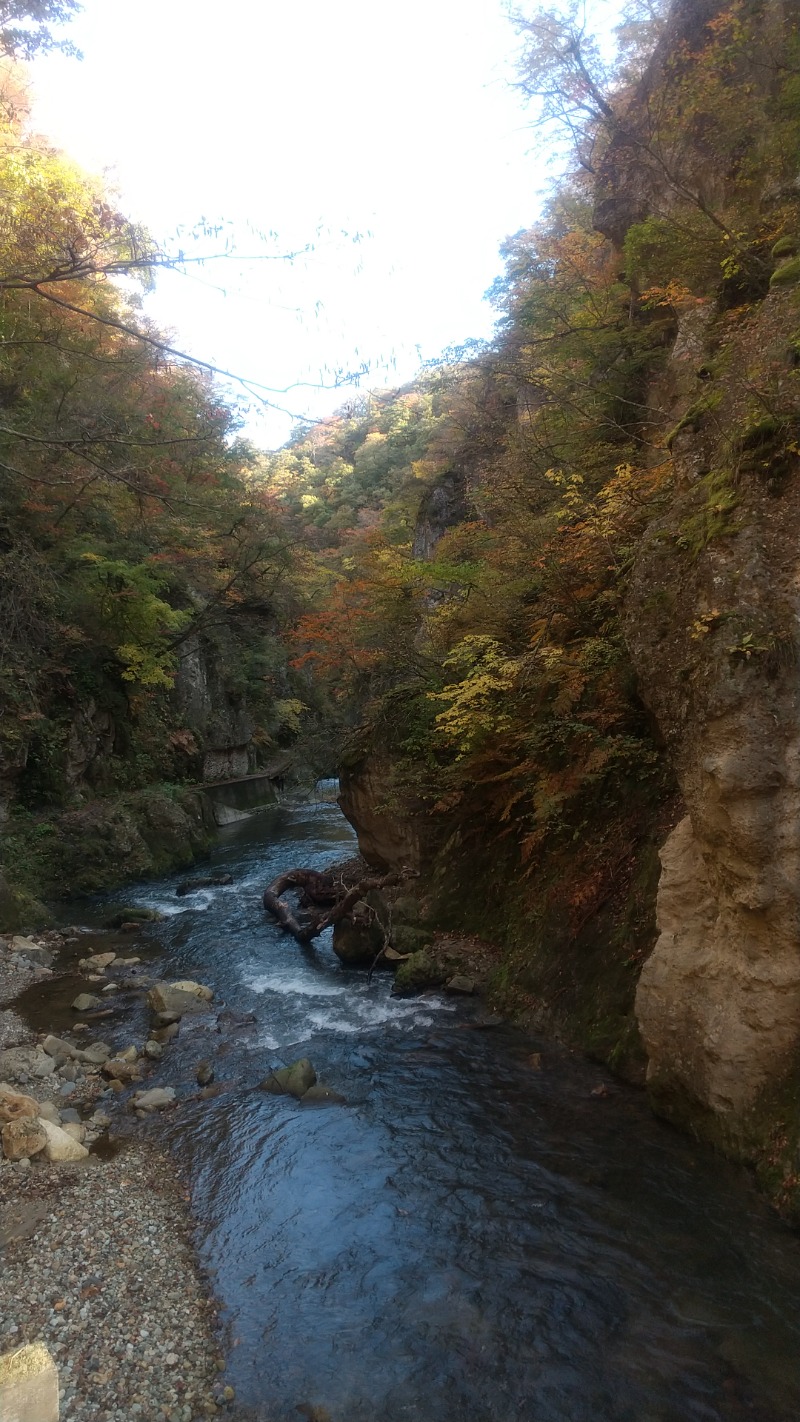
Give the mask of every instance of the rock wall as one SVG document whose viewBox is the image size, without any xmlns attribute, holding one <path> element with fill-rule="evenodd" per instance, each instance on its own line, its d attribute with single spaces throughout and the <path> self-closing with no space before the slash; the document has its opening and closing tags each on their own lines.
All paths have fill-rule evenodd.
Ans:
<svg viewBox="0 0 800 1422">
<path fill-rule="evenodd" d="M 790 348 L 798 319 L 793 295 L 776 289 L 749 314 L 728 346 L 712 409 L 677 433 L 672 442 L 674 483 L 667 510 L 652 525 L 639 554 L 627 605 L 627 639 L 643 691 L 671 754 L 688 813 L 664 844 L 658 903 L 659 940 L 641 975 L 635 1004 L 649 1061 L 648 1078 L 658 1109 L 696 1127 L 706 1118 L 729 1139 L 742 1134 L 760 1097 L 787 1076 L 800 1052 L 800 672 L 798 668 L 798 619 L 800 612 L 800 465 L 793 433 L 794 373 Z M 765 444 L 747 449 L 753 419 L 752 388 L 771 379 L 774 408 L 785 409 Z M 685 367 L 668 373 L 660 395 L 677 394 L 677 416 L 690 397 Z M 707 344 L 719 341 L 723 312 L 705 326 Z"/>
<path fill-rule="evenodd" d="M 202 759 L 200 779 L 209 782 L 245 776 L 255 768 L 255 758 L 251 743 L 254 725 L 243 697 L 235 694 L 226 683 L 219 657 L 198 635 L 187 639 L 181 652 L 176 684 L 176 698 L 187 727 L 195 737 L 201 749 Z"/>
<path fill-rule="evenodd" d="M 360 853 L 369 864 L 385 872 L 403 867 L 418 868 L 420 860 L 419 828 L 415 821 L 392 809 L 392 769 L 389 757 L 377 746 L 340 768 L 340 787 L 339 804 L 345 816 L 356 831 Z"/>
</svg>

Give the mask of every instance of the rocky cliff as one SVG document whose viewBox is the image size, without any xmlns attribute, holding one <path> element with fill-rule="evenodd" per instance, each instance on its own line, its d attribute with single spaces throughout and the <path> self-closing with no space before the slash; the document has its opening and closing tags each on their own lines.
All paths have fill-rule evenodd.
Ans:
<svg viewBox="0 0 800 1422">
<path fill-rule="evenodd" d="M 794 348 L 798 319 L 796 288 L 779 283 L 732 327 L 724 309 L 705 309 L 700 343 L 689 347 L 681 337 L 660 393 L 679 390 L 671 449 L 675 478 L 667 512 L 650 526 L 638 555 L 627 608 L 627 637 L 642 689 L 669 748 L 688 813 L 664 844 L 658 902 L 659 939 L 638 984 L 637 1013 L 649 1057 L 648 1079 L 660 1108 L 684 1119 L 696 1108 L 719 1117 L 724 1130 L 738 1130 L 763 1091 L 789 1072 L 800 1055 L 800 714 L 797 649 L 800 464 L 796 441 L 800 418 Z M 686 390 L 687 355 L 697 391 Z M 704 412 L 685 418 L 700 393 Z"/>
<path fill-rule="evenodd" d="M 391 734 L 374 729 L 371 752 L 346 773 L 346 807 L 379 862 L 393 862 L 407 833 L 426 844 L 420 863 L 444 916 L 499 935 L 506 957 L 494 984 L 500 1000 L 630 1071 L 641 1060 L 656 1110 L 758 1163 L 781 1199 L 792 1195 L 798 1142 L 797 1069 L 800 1059 L 800 566 L 800 105 L 797 7 L 774 0 L 746 0 L 730 8 L 711 0 L 678 0 L 639 79 L 615 91 L 596 127 L 591 237 L 564 205 L 549 228 L 512 244 L 499 368 L 518 390 L 514 412 L 470 491 L 481 541 L 449 541 L 493 560 L 488 577 L 470 573 L 484 602 L 467 607 L 463 584 L 449 593 L 449 684 L 429 670 L 427 701 L 451 706 L 444 728 L 462 737 L 456 756 L 420 706 L 408 744 L 420 745 L 437 785 L 413 834 L 385 813 L 375 821 L 375 801 L 401 782 Z M 621 745 L 597 732 L 622 715 L 629 766 L 619 781 L 600 774 Z M 446 484 L 421 508 L 415 552 L 429 556 L 431 509 L 451 510 Z M 422 772 L 405 766 L 411 801 Z M 497 590 L 518 580 L 516 601 Z M 547 484 L 568 492 L 556 506 Z"/>
</svg>

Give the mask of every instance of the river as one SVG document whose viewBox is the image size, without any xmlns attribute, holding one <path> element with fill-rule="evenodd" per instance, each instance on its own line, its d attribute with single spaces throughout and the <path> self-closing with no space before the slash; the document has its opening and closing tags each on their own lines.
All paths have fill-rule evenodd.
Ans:
<svg viewBox="0 0 800 1422">
<path fill-rule="evenodd" d="M 187 1101 L 177 1114 L 142 1128 L 168 1133 L 192 1190 L 201 1258 L 212 1277 L 231 1342 L 230 1376 L 240 1401 L 271 1422 L 303 1416 L 342 1422 L 692 1422 L 795 1422 L 800 1414 L 800 1240 L 771 1215 L 744 1174 L 652 1118 L 642 1094 L 614 1083 L 603 1070 L 554 1045 L 503 1027 L 480 1030 L 480 1007 L 435 995 L 405 1001 L 390 997 L 391 978 L 342 970 L 327 940 L 305 951 L 266 919 L 259 893 L 278 870 L 300 863 L 320 868 L 355 851 L 354 837 L 334 803 L 281 806 L 222 832 L 210 869 L 232 872 L 235 884 L 177 899 L 175 878 L 138 886 L 126 898 L 168 915 L 152 931 L 164 974 L 209 982 L 230 1010 L 215 1033 L 185 1020 L 163 1079 L 191 1084 L 197 1058 L 212 1054 L 218 1081 L 229 1088 L 213 1100 Z M 313 1108 L 254 1089 L 270 1068 L 309 1055 L 322 1080 L 347 1097 L 345 1106 Z"/>
</svg>

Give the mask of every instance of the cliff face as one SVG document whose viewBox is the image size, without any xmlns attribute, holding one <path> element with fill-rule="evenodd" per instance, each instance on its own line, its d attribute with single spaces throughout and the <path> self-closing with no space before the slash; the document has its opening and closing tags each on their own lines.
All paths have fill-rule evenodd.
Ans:
<svg viewBox="0 0 800 1422">
<path fill-rule="evenodd" d="M 797 1142 L 796 1071 L 800 1056 L 800 366 L 800 110 L 795 75 L 800 49 L 796 7 L 777 0 L 678 0 L 642 79 L 615 99 L 596 180 L 591 234 L 563 212 L 553 227 L 512 244 L 501 368 L 516 389 L 517 405 L 469 484 L 475 523 L 452 548 L 474 550 L 476 596 L 452 590 L 437 606 L 450 681 L 444 689 L 429 665 L 409 743 L 428 755 L 427 770 L 406 771 L 409 804 L 423 775 L 440 776 L 422 825 L 422 870 L 446 918 L 502 939 L 506 959 L 496 985 L 500 1001 L 629 1071 L 643 1061 L 654 1106 L 671 1119 L 794 1178 Z M 391 780 L 404 819 L 389 735 L 376 717 L 372 751 L 345 778 L 346 813 L 364 826 Z M 381 863 L 395 862 L 406 829 L 386 816 L 368 832 Z M 431 509 L 453 518 L 445 483 L 421 508 L 415 552 L 429 556 Z M 432 702 L 449 705 L 451 742 L 428 732 Z M 588 311 L 571 282 L 576 263 L 594 301 Z"/>
<path fill-rule="evenodd" d="M 200 748 L 201 759 L 199 779 L 211 781 L 245 776 L 254 769 L 255 757 L 251 742 L 255 726 L 244 696 L 234 694 L 227 685 L 219 660 L 198 635 L 186 640 L 181 654 L 175 688 L 177 704 L 187 728 L 193 735 Z"/>
<path fill-rule="evenodd" d="M 649 405 L 672 429 L 665 439 L 673 477 L 667 510 L 650 525 L 638 551 L 624 617 L 626 640 L 643 694 L 666 744 L 687 812 L 663 846 L 657 903 L 658 939 L 636 989 L 636 1015 L 648 1058 L 647 1080 L 658 1110 L 741 1149 L 765 1130 L 760 1106 L 788 1080 L 800 1056 L 800 712 L 797 669 L 800 383 L 797 368 L 796 240 L 784 235 L 771 254 L 763 242 L 739 253 L 719 294 L 686 298 L 679 307 L 679 333 L 665 369 L 650 389 Z M 798 187 L 792 169 L 743 175 L 740 146 L 721 153 L 696 118 L 666 141 L 652 130 L 653 107 L 686 87 L 698 51 L 714 31 L 729 48 L 727 76 L 762 96 L 762 114 L 780 93 L 780 48 L 797 42 L 791 11 L 782 3 L 744 5 L 738 18 L 750 23 L 748 44 L 734 48 L 720 4 L 680 2 L 603 160 L 596 197 L 595 223 L 620 247 L 634 223 L 730 212 L 757 202 L 762 232 L 794 230 Z M 742 120 L 731 86 L 730 131 Z M 786 95 L 772 109 L 776 128 L 787 109 Z"/>
<path fill-rule="evenodd" d="M 800 611 L 800 466 L 795 438 L 800 412 L 792 343 L 797 325 L 796 295 L 778 284 L 764 301 L 749 308 L 731 337 L 725 311 L 707 311 L 693 374 L 715 349 L 721 375 L 695 384 L 706 391 L 706 410 L 672 437 L 675 484 L 667 512 L 650 527 L 638 556 L 627 608 L 626 634 L 644 695 L 667 742 L 688 812 L 663 848 L 658 898 L 659 940 L 641 975 L 635 1007 L 649 1058 L 648 1079 L 661 1110 L 686 1119 L 698 1107 L 719 1117 L 726 1130 L 738 1131 L 762 1092 L 787 1073 L 800 1053 L 800 705 L 797 659 L 797 622 Z M 674 415 L 679 418 L 690 398 L 683 344 L 660 392 L 669 395 L 668 379 L 679 393 Z"/>
<path fill-rule="evenodd" d="M 340 787 L 339 804 L 345 816 L 357 832 L 359 851 L 368 863 L 384 872 L 408 867 L 417 870 L 420 862 L 419 824 L 400 809 L 392 807 L 393 783 L 391 759 L 386 752 L 374 747 L 340 768 Z"/>
</svg>

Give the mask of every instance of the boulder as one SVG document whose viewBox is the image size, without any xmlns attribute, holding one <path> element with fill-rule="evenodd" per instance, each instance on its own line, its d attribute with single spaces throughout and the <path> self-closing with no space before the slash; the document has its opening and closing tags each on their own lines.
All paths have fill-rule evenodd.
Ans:
<svg viewBox="0 0 800 1422">
<path fill-rule="evenodd" d="M 271 1094 L 288 1094 L 297 1099 L 302 1099 L 307 1092 L 316 1082 L 316 1073 L 308 1058 L 303 1058 L 288 1066 L 272 1072 L 261 1084 L 261 1088 Z"/>
<path fill-rule="evenodd" d="M 441 986 L 447 979 L 448 973 L 429 950 L 415 951 L 404 961 L 399 964 L 395 978 L 394 991 L 397 995 L 421 991 L 426 988 Z"/>
<path fill-rule="evenodd" d="M 156 1012 L 154 1015 L 154 1021 L 156 1026 L 159 1030 L 163 1030 L 169 1027 L 177 1027 L 181 1020 L 181 1014 L 178 1012 Z"/>
<path fill-rule="evenodd" d="M 162 1045 L 171 1041 L 178 1035 L 179 1029 L 179 1023 L 175 1021 L 153 1031 L 150 1040 Z"/>
<path fill-rule="evenodd" d="M 384 932 L 378 920 L 370 915 L 358 915 L 355 906 L 353 919 L 343 919 L 335 924 L 333 938 L 333 949 L 340 961 L 347 966 L 370 966 L 383 946 L 384 940 Z"/>
<path fill-rule="evenodd" d="M 87 968 L 94 972 L 101 972 L 116 960 L 117 955 L 113 952 L 105 952 L 87 957 L 80 960 L 79 966 L 83 968 Z"/>
<path fill-rule="evenodd" d="M 176 1098 L 176 1091 L 170 1087 L 155 1087 L 135 1093 L 131 1102 L 132 1109 L 148 1112 L 164 1108 L 172 1104 Z"/>
<path fill-rule="evenodd" d="M 44 950 L 44 945 L 37 940 L 31 937 L 22 935 L 12 935 L 10 943 L 10 948 L 12 952 L 26 952 L 30 950 Z"/>
<path fill-rule="evenodd" d="M 445 983 L 445 989 L 448 993 L 468 995 L 474 994 L 476 990 L 476 984 L 474 980 L 463 975 L 455 975 Z"/>
<path fill-rule="evenodd" d="M 209 1003 L 208 999 L 192 991 L 185 990 L 172 984 L 158 983 L 148 992 L 147 1002 L 156 1014 L 170 1014 L 170 1020 L 175 1020 L 181 1016 L 201 1013 L 208 1010 Z"/>
<path fill-rule="evenodd" d="M 212 1064 L 207 1060 L 203 1060 L 197 1065 L 195 1077 L 198 1085 L 202 1087 L 209 1085 L 214 1079 L 214 1070 Z"/>
<path fill-rule="evenodd" d="M 81 1122 L 70 1122 L 63 1123 L 62 1128 L 65 1134 L 66 1134 L 79 1143 L 83 1144 L 86 1136 L 86 1128 Z"/>
<path fill-rule="evenodd" d="M 159 922 L 163 916 L 158 910 L 135 906 L 129 906 L 120 910 L 108 920 L 106 926 L 112 929 L 124 927 L 130 924 L 139 925 L 146 922 Z"/>
<path fill-rule="evenodd" d="M 412 926 L 396 925 L 392 933 L 392 945 L 399 952 L 403 954 L 415 954 L 430 947 L 433 939 L 432 931 Z"/>
<path fill-rule="evenodd" d="M 168 985 L 175 990 L 189 993 L 205 1001 L 211 1001 L 214 995 L 212 989 L 193 980 L 177 980 Z"/>
<path fill-rule="evenodd" d="M 21 1046 L 8 1049 L 0 1053 L 0 1078 L 8 1078 L 12 1081 L 22 1077 L 44 1078 L 54 1072 L 55 1060 L 38 1046 L 28 1047 Z"/>
<path fill-rule="evenodd" d="M 119 1057 L 110 1058 L 104 1062 L 101 1069 L 103 1074 L 109 1078 L 120 1082 L 137 1081 L 141 1079 L 141 1073 L 136 1062 L 132 1062 Z"/>
<path fill-rule="evenodd" d="M 54 1103 L 49 1101 L 38 1102 L 38 1114 L 39 1118 L 47 1120 L 56 1125 L 61 1124 L 61 1117 L 58 1109 Z"/>
<path fill-rule="evenodd" d="M 230 885 L 233 881 L 233 876 L 229 873 L 222 873 L 217 875 L 205 876 L 185 881 L 176 887 L 176 895 L 183 896 L 208 887 Z"/>
<path fill-rule="evenodd" d="M 26 1117 L 6 1122 L 2 1129 L 2 1146 L 5 1157 L 13 1162 L 33 1156 L 43 1150 L 47 1143 L 47 1138 L 43 1125 L 36 1117 Z"/>
<path fill-rule="evenodd" d="M 102 1001 L 97 995 L 86 993 L 80 993 L 73 1001 L 71 1005 L 73 1009 L 78 1012 L 86 1012 L 96 1008 L 102 1007 Z"/>
<path fill-rule="evenodd" d="M 302 1099 L 303 1104 L 329 1105 L 338 1104 L 346 1104 L 344 1097 L 331 1088 L 320 1082 L 316 1082 L 303 1094 Z"/>
<path fill-rule="evenodd" d="M 417 926 L 422 920 L 422 908 L 418 900 L 408 893 L 400 895 L 396 898 L 392 907 L 392 918 L 395 925 Z"/>
<path fill-rule="evenodd" d="M 54 961 L 54 953 L 44 945 L 32 939 L 15 936 L 11 943 L 11 951 L 22 956 L 29 962 L 41 966 L 50 967 Z"/>
<path fill-rule="evenodd" d="M 47 1137 L 44 1147 L 44 1153 L 46 1158 L 53 1163 L 67 1163 L 85 1159 L 89 1153 L 85 1146 L 75 1140 L 61 1126 L 57 1126 L 40 1116 L 39 1123 Z"/>
<path fill-rule="evenodd" d="M 79 1058 L 79 1050 L 70 1043 L 51 1035 L 47 1035 L 41 1044 L 44 1051 L 55 1059 L 70 1060 Z"/>
<path fill-rule="evenodd" d="M 150 1039 L 145 1042 L 143 1051 L 145 1056 L 151 1060 L 159 1060 L 163 1054 L 163 1045 L 154 1039 Z"/>
<path fill-rule="evenodd" d="M 92 1065 L 100 1065 L 112 1055 L 111 1048 L 106 1044 L 102 1042 L 95 1042 L 85 1049 L 77 1051 L 79 1060 Z"/>
<path fill-rule="evenodd" d="M 27 1118 L 36 1118 L 39 1113 L 39 1103 L 31 1097 L 21 1093 L 17 1093 L 4 1086 L 0 1086 L 0 1123 L 5 1123 Z"/>
<path fill-rule="evenodd" d="M 59 1405 L 58 1372 L 54 1361 L 44 1344 L 36 1342 L 13 1350 L 0 1356 L 0 1417 L 11 1422 L 59 1422 Z"/>
</svg>

